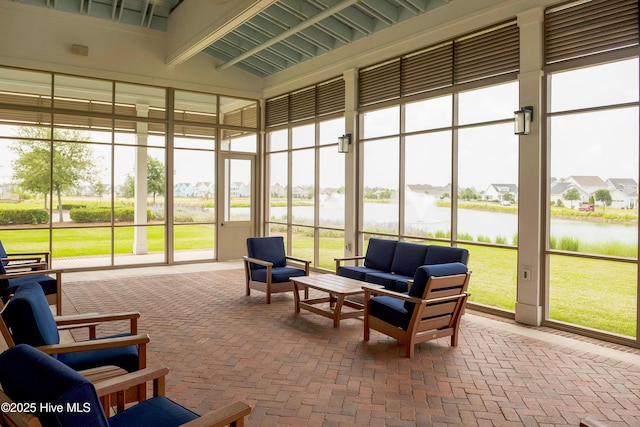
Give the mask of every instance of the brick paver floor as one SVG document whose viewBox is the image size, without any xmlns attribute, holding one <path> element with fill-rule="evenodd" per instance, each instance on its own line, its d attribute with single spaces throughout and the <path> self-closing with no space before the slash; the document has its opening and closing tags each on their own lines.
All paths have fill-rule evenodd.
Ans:
<svg viewBox="0 0 640 427">
<path fill-rule="evenodd" d="M 149 365 L 169 366 L 167 396 L 201 414 L 240 399 L 253 407 L 247 426 L 577 426 L 586 415 L 614 426 L 640 426 L 640 357 L 636 350 L 619 351 L 587 342 L 485 317 L 468 309 L 462 321 L 459 346 L 453 349 L 446 338 L 418 345 L 413 359 L 404 358 L 404 350 L 392 339 L 373 331 L 370 343 L 363 342 L 363 322 L 358 319 L 347 319 L 335 330 L 329 320 L 308 312 L 295 315 L 292 294 L 277 294 L 267 306 L 263 292 L 245 296 L 243 270 L 232 270 L 115 278 L 95 281 L 65 281 L 64 313 L 138 310 L 142 314 L 139 330 L 150 334 Z"/>
</svg>

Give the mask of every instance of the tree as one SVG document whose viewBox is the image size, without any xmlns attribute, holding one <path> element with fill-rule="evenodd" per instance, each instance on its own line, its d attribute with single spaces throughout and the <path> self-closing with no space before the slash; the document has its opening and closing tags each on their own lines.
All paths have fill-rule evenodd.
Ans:
<svg viewBox="0 0 640 427">
<path fill-rule="evenodd" d="M 53 135 L 53 141 L 73 141 L 71 142 L 55 142 L 52 147 L 49 129 L 37 127 L 21 127 L 16 136 L 20 138 L 10 148 L 18 155 L 13 164 L 13 179 L 18 188 L 24 191 L 44 195 L 46 210 L 47 196 L 51 191 L 57 198 L 58 202 L 59 221 L 63 222 L 62 194 L 69 192 L 79 187 L 82 182 L 93 182 L 96 175 L 96 170 L 92 146 L 82 143 L 90 140 L 77 131 L 55 129 Z"/>
<path fill-rule="evenodd" d="M 602 203 L 603 211 L 604 212 L 606 206 L 610 206 L 612 202 L 612 198 L 609 190 L 607 189 L 599 189 L 595 191 L 594 197 L 595 201 L 598 201 Z"/>
<path fill-rule="evenodd" d="M 581 198 L 580 192 L 574 187 L 572 187 L 563 193 L 562 197 L 566 200 L 570 201 L 570 206 L 572 210 L 573 208 L 573 201 L 578 200 Z"/>
<path fill-rule="evenodd" d="M 153 203 L 155 204 L 157 195 L 164 195 L 165 191 L 165 168 L 162 162 L 150 156 L 147 159 L 147 193 L 153 195 Z M 120 197 L 133 198 L 135 194 L 135 180 L 133 174 L 127 174 L 124 182 L 120 190 Z"/>
</svg>

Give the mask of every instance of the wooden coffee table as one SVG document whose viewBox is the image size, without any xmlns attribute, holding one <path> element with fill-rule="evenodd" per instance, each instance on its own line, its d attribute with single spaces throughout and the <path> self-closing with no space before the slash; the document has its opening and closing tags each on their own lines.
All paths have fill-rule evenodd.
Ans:
<svg viewBox="0 0 640 427">
<path fill-rule="evenodd" d="M 322 274 L 309 276 L 291 278 L 294 285 L 295 313 L 299 313 L 302 308 L 328 318 L 333 319 L 333 324 L 334 328 L 339 328 L 341 319 L 361 317 L 364 313 L 364 305 L 345 298 L 349 296 L 364 294 L 362 287 L 364 282 L 332 274 Z M 318 298 L 300 299 L 299 291 L 305 288 L 311 288 L 330 294 L 326 297 Z M 367 283 L 368 286 L 384 288 L 383 286 L 375 285 Z M 328 308 L 319 305 L 328 303 Z M 347 310 L 343 311 L 346 306 Z"/>
</svg>

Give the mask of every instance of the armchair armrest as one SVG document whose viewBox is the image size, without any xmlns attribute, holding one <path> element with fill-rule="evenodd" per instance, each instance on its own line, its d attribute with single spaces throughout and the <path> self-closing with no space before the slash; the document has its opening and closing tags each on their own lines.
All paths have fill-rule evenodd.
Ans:
<svg viewBox="0 0 640 427">
<path fill-rule="evenodd" d="M 138 333 L 137 327 L 140 316 L 140 312 L 124 312 L 120 313 L 97 314 L 97 313 L 60 316 L 54 317 L 59 330 L 64 330 L 88 328 L 89 330 L 89 338 L 92 339 L 96 338 L 96 327 L 101 323 L 116 321 L 122 321 L 129 320 L 130 322 L 129 332 L 133 335 Z"/>
<path fill-rule="evenodd" d="M 417 304 L 421 304 L 424 300 L 419 298 L 410 296 L 404 293 L 401 293 L 380 287 L 369 286 L 364 284 L 362 287 L 365 293 L 365 300 L 370 299 L 371 295 L 380 296 L 387 296 L 399 299 Z"/>
<path fill-rule="evenodd" d="M 42 269 L 34 271 L 22 271 L 8 272 L 5 274 L 0 274 L 0 279 L 10 279 L 19 277 L 23 277 L 43 275 L 51 275 L 55 274 L 57 277 L 61 277 L 63 270 L 59 269 Z"/>
<path fill-rule="evenodd" d="M 244 259 L 245 264 L 252 263 L 258 264 L 267 267 L 272 267 L 274 263 L 267 261 L 261 260 L 256 258 L 252 258 L 247 256 L 243 256 L 243 261 Z"/>
<path fill-rule="evenodd" d="M 251 412 L 251 407 L 244 403 L 237 401 L 222 408 L 206 414 L 197 419 L 191 421 L 182 425 L 182 427 L 217 427 L 243 425 L 245 423 L 237 423 L 237 421 L 241 420 Z"/>
<path fill-rule="evenodd" d="M 150 337 L 146 334 L 138 334 L 129 336 L 100 339 L 85 341 L 39 346 L 37 348 L 45 353 L 50 355 L 84 351 L 105 349 L 133 345 L 143 346 L 150 342 Z"/>
<path fill-rule="evenodd" d="M 357 261 L 366 259 L 365 258 L 366 257 L 363 255 L 358 256 L 345 257 L 333 258 L 336 263 L 336 274 L 343 262 L 355 260 L 357 266 Z"/>
<path fill-rule="evenodd" d="M 166 368 L 147 368 L 102 381 L 94 384 L 98 397 L 103 397 L 126 390 L 130 388 L 142 385 L 149 381 L 153 381 L 154 396 L 164 395 L 165 391 L 165 377 L 170 371 Z M 235 426 L 237 421 L 241 420 L 251 412 L 251 407 L 242 402 L 234 402 L 222 408 L 204 415 L 194 420 L 181 425 L 187 427 L 221 427 L 229 425 Z"/>
<path fill-rule="evenodd" d="M 307 276 L 309 273 L 309 268 L 311 261 L 309 260 L 291 256 L 286 256 L 286 260 L 289 261 L 293 261 L 298 263 L 303 264 L 304 269 Z"/>
<path fill-rule="evenodd" d="M 101 381 L 94 384 L 98 397 L 107 396 L 113 393 L 116 393 L 145 383 L 148 381 L 158 381 L 158 386 L 153 388 L 156 395 L 164 395 L 163 381 L 169 370 L 166 368 L 146 368 Z"/>
</svg>

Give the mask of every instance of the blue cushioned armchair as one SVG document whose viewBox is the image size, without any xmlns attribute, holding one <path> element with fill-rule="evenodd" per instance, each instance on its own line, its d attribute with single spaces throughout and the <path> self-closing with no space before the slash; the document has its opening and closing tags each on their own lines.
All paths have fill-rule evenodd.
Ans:
<svg viewBox="0 0 640 427">
<path fill-rule="evenodd" d="M 38 266 L 27 270 L 20 268 L 15 269 L 10 267 L 7 267 L 0 261 L 0 301 L 5 304 L 12 293 L 13 295 L 24 283 L 35 282 L 41 286 L 49 305 L 56 305 L 56 315 L 62 315 L 62 270 L 55 270 L 47 268 L 44 262 L 37 264 Z M 45 269 L 40 268 L 40 266 L 45 267 Z"/>
<path fill-rule="evenodd" d="M 54 318 L 48 305 L 41 287 L 36 283 L 26 283 L 18 288 L 0 314 L 0 330 L 9 347 L 19 344 L 27 344 L 39 348 L 74 369 L 81 370 L 108 365 L 117 366 L 129 372 L 146 367 L 146 346 L 149 341 L 148 334 L 137 334 L 137 321 L 139 313 L 133 312 L 97 315 L 73 315 Z M 130 327 L 128 333 L 102 338 L 96 338 L 96 326 L 103 321 L 130 321 Z M 71 329 L 77 327 L 89 327 L 89 340 L 69 343 L 60 343 L 59 329 Z"/>
<path fill-rule="evenodd" d="M 451 346 L 457 346 L 460 319 L 469 294 L 467 289 L 471 273 L 463 263 L 448 263 L 442 264 L 421 266 L 416 271 L 413 282 L 407 294 L 389 290 L 363 286 L 365 291 L 364 340 L 369 341 L 371 328 L 396 339 L 406 347 L 406 357 L 412 357 L 415 344 L 442 337 L 451 336 Z"/>
<path fill-rule="evenodd" d="M 280 235 L 271 237 L 254 237 L 246 239 L 248 256 L 243 256 L 246 279 L 246 296 L 250 295 L 251 288 L 266 293 L 266 302 L 270 305 L 272 293 L 286 292 L 293 291 L 293 285 L 289 278 L 294 277 L 308 276 L 310 261 L 289 256 L 285 254 L 284 240 Z M 305 290 L 305 298 L 308 298 L 308 290 Z"/>
<path fill-rule="evenodd" d="M 35 413 L 27 405 L 22 413 L 5 411 L 0 414 L 0 421 L 4 421 L 4 425 L 31 426 L 35 425 L 69 427 L 118 427 L 153 426 L 157 427 L 198 426 L 222 427 L 227 425 L 236 426 L 244 426 L 244 418 L 252 411 L 249 406 L 241 402 L 234 402 L 219 410 L 207 414 L 201 417 L 164 396 L 165 375 L 169 372 L 166 368 L 155 370 L 146 369 L 94 384 L 85 377 L 55 359 L 28 345 L 18 345 L 0 354 L 0 384 L 3 390 L 0 394 L 0 401 L 9 403 L 18 402 L 34 405 Z M 100 399 L 133 386 L 144 386 L 149 381 L 153 381 L 154 396 L 130 407 L 110 417 L 103 410 Z M 59 408 L 56 410 L 41 410 L 41 408 Z"/>
<path fill-rule="evenodd" d="M 0 242 L 0 261 L 5 267 L 12 268 L 23 268 L 25 267 L 39 269 L 47 269 L 50 265 L 50 252 L 25 252 L 15 253 L 17 252 L 8 253 L 4 247 L 1 240 Z"/>
</svg>

